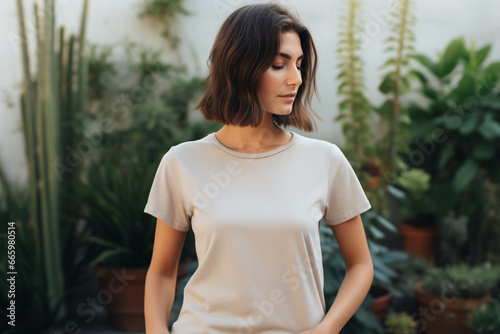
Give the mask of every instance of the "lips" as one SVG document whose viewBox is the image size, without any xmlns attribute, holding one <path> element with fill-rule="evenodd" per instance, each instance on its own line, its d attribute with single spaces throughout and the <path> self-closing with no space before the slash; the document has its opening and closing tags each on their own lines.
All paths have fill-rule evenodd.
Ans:
<svg viewBox="0 0 500 334">
<path fill-rule="evenodd" d="M 280 97 L 295 97 L 296 95 L 296 93 L 290 93 L 292 94 L 284 95 L 280 95 Z"/>
</svg>

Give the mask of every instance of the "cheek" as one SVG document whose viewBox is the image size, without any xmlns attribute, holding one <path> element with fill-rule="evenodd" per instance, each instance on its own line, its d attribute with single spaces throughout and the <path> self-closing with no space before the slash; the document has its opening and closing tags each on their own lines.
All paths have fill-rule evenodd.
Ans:
<svg viewBox="0 0 500 334">
<path fill-rule="evenodd" d="M 264 96 L 270 97 L 274 96 L 278 93 L 279 87 L 279 74 L 276 72 L 271 71 L 273 70 L 267 70 L 262 76 L 259 82 L 259 89 L 260 93 Z"/>
</svg>

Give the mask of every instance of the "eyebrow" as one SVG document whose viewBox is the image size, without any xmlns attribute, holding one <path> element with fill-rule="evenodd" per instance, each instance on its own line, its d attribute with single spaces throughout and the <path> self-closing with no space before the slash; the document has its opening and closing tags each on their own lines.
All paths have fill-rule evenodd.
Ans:
<svg viewBox="0 0 500 334">
<path fill-rule="evenodd" d="M 291 56 L 285 53 L 280 53 L 282 52 L 278 53 L 278 55 L 290 60 L 291 58 Z M 297 60 L 303 59 L 304 57 L 303 53 L 301 56 L 299 56 Z"/>
</svg>

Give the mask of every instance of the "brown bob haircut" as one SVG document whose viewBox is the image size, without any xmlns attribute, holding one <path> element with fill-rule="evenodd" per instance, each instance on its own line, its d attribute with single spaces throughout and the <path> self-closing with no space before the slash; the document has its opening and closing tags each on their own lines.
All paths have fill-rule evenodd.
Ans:
<svg viewBox="0 0 500 334">
<path fill-rule="evenodd" d="M 257 127 L 262 121 L 264 114 L 257 93 L 257 82 L 264 72 L 271 66 L 279 52 L 281 32 L 295 31 L 299 36 L 304 57 L 301 64 L 302 72 L 302 84 L 299 86 L 293 108 L 289 115 L 279 115 L 273 114 L 274 123 L 278 126 L 292 126 L 305 131 L 317 130 L 312 114 L 322 120 L 311 108 L 311 103 L 313 92 L 318 96 L 315 79 L 317 64 L 317 52 L 310 33 L 297 17 L 291 14 L 288 10 L 278 3 L 272 2 L 264 4 L 246 5 L 234 11 L 223 23 L 217 35 L 207 63 L 211 71 L 205 82 L 205 94 L 194 110 L 201 109 L 205 119 L 238 126 L 250 126 Z"/>
</svg>

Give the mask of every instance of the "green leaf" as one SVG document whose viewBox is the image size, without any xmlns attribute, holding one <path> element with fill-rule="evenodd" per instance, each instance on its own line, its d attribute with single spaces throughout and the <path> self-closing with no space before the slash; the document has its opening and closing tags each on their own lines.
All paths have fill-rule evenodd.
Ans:
<svg viewBox="0 0 500 334">
<path fill-rule="evenodd" d="M 481 74 L 481 78 L 484 78 L 486 85 L 486 87 L 490 93 L 497 85 L 500 80 L 500 62 L 495 62 L 490 64 L 483 70 Z M 481 84 L 484 85 L 483 81 Z"/>
<path fill-rule="evenodd" d="M 490 52 L 492 46 L 488 45 L 480 49 L 476 52 L 476 59 L 477 63 L 476 66 L 479 67 L 480 67 L 483 62 L 487 57 Z"/>
<path fill-rule="evenodd" d="M 497 100 L 491 99 L 493 100 L 481 100 L 479 106 L 482 107 L 489 109 L 500 110 L 500 99 L 495 99 Z"/>
<path fill-rule="evenodd" d="M 473 157 L 478 160 L 484 160 L 491 159 L 494 155 L 496 148 L 495 144 L 491 141 L 482 141 L 475 146 L 472 153 L 473 153 Z"/>
<path fill-rule="evenodd" d="M 454 151 L 455 151 L 456 141 L 452 140 L 449 140 L 445 145 L 439 157 L 438 166 L 441 171 L 446 165 L 449 160 L 453 155 Z"/>
<path fill-rule="evenodd" d="M 480 125 L 479 130 L 480 134 L 485 138 L 491 140 L 497 137 L 500 137 L 500 124 L 494 120 L 493 115 L 492 117 L 491 113 L 487 113 L 484 119 L 482 124 Z"/>
<path fill-rule="evenodd" d="M 459 168 L 454 176 L 453 183 L 453 187 L 456 192 L 461 192 L 473 181 L 477 174 L 479 167 L 477 162 L 473 158 L 469 157 L 463 165 Z"/>
<path fill-rule="evenodd" d="M 394 232 L 397 230 L 395 226 L 389 221 L 382 216 L 378 215 L 377 214 L 376 219 L 383 227 L 384 227 L 388 230 Z"/>
<path fill-rule="evenodd" d="M 427 84 L 428 80 L 427 79 L 423 73 L 417 70 L 412 70 L 409 72 L 409 76 L 412 76 L 416 78 L 423 84 Z"/>
<path fill-rule="evenodd" d="M 395 85 L 395 83 L 393 79 L 392 73 L 388 73 L 390 74 L 386 75 L 379 87 L 379 89 L 382 93 L 387 94 L 394 91 Z"/>
<path fill-rule="evenodd" d="M 404 199 L 405 197 L 405 195 L 403 191 L 391 185 L 390 185 L 385 189 L 387 189 L 389 193 L 393 195 L 395 198 L 400 199 Z"/>
<path fill-rule="evenodd" d="M 464 73 L 457 86 L 450 94 L 454 97 L 457 103 L 461 103 L 468 97 L 474 97 L 475 95 L 476 82 L 474 76 L 468 71 Z"/>
<path fill-rule="evenodd" d="M 400 91 L 401 93 L 408 92 L 410 88 L 410 84 L 407 78 L 406 77 L 402 77 L 401 79 L 400 77 Z"/>
<path fill-rule="evenodd" d="M 458 130 L 459 133 L 463 135 L 467 135 L 474 131 L 476 128 L 480 118 L 480 116 L 479 112 L 473 112 L 461 125 Z"/>
<path fill-rule="evenodd" d="M 334 122 L 335 120 L 336 122 L 341 120 L 347 117 L 347 115 L 343 114 L 341 114 L 334 118 Z"/>
<path fill-rule="evenodd" d="M 450 74 L 457 65 L 459 61 L 463 57 L 466 52 L 466 47 L 465 49 L 464 41 L 462 37 L 461 37 L 452 41 L 447 47 L 442 57 L 437 65 L 438 71 L 438 77 L 442 78 Z"/>
<path fill-rule="evenodd" d="M 427 119 L 423 119 L 414 121 L 408 125 L 408 130 L 412 138 L 420 138 L 428 136 L 436 127 L 436 125 L 435 121 L 431 118 Z"/>
<path fill-rule="evenodd" d="M 439 95 L 437 91 L 430 86 L 426 84 L 423 87 L 423 91 L 422 91 L 425 96 L 432 100 L 434 100 L 438 99 Z"/>
<path fill-rule="evenodd" d="M 388 67 L 393 64 L 395 64 L 395 59 L 390 59 L 386 61 L 380 68 L 383 68 Z"/>
<path fill-rule="evenodd" d="M 379 108 L 375 109 L 383 119 L 390 119 L 391 116 L 394 108 L 393 100 L 389 99 L 384 102 L 384 104 Z"/>
<path fill-rule="evenodd" d="M 434 63 L 431 59 L 426 56 L 422 54 L 411 54 L 407 57 L 414 59 L 426 68 L 431 72 L 437 75 L 436 65 Z"/>
<path fill-rule="evenodd" d="M 349 87 L 348 86 L 349 83 L 347 81 L 343 81 L 345 82 L 342 82 L 339 86 L 337 90 L 338 93 L 342 93 L 343 92 L 343 88 L 345 87 Z"/>
<path fill-rule="evenodd" d="M 340 78 L 345 77 L 347 76 L 347 72 L 344 70 L 342 71 L 338 74 L 337 79 L 342 79 Z"/>
<path fill-rule="evenodd" d="M 379 229 L 376 227 L 372 225 L 370 226 L 368 226 L 368 228 L 373 235 L 374 238 L 376 239 L 380 239 L 384 237 L 384 233 Z"/>
<path fill-rule="evenodd" d="M 352 128 L 352 125 L 348 123 L 344 123 L 342 126 L 343 132 L 344 134 L 349 133 L 349 132 Z"/>
</svg>

